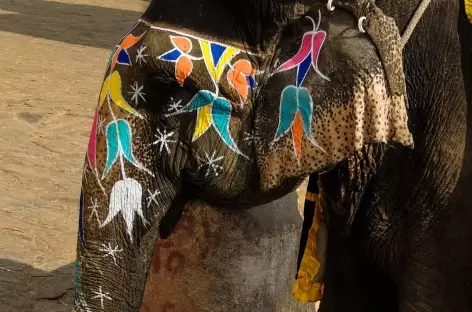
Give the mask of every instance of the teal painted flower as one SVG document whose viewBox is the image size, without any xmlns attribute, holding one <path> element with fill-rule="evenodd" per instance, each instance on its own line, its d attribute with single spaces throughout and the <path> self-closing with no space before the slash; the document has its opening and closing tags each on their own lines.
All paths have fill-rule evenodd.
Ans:
<svg viewBox="0 0 472 312">
<path fill-rule="evenodd" d="M 226 99 L 218 96 L 214 93 L 207 90 L 199 90 L 196 94 L 182 109 L 169 115 L 175 115 L 188 112 L 197 111 L 197 116 L 195 128 L 192 139 L 194 141 L 204 134 L 212 125 L 223 141 L 231 150 L 247 158 L 238 148 L 231 135 L 229 127 L 230 123 L 232 108 L 231 103 Z"/>
<path fill-rule="evenodd" d="M 132 139 L 132 132 L 130 124 L 126 120 L 122 119 L 118 119 L 113 121 L 108 124 L 106 129 L 107 149 L 107 157 L 105 166 L 104 170 L 102 174 L 102 180 L 106 176 L 111 168 L 118 158 L 118 157 L 122 158 L 123 157 L 129 162 L 136 167 L 140 169 L 145 171 L 151 175 L 153 174 L 148 170 L 137 160 L 133 154 Z"/>
<path fill-rule="evenodd" d="M 292 139 L 295 153 L 300 160 L 301 156 L 301 144 L 304 133 L 308 140 L 314 145 L 324 151 L 321 147 L 315 140 L 312 135 L 311 128 L 313 109 L 313 103 L 312 98 L 307 88 L 290 85 L 283 90 L 281 96 L 279 122 L 274 141 L 278 140 L 291 130 L 292 132 Z"/>
</svg>

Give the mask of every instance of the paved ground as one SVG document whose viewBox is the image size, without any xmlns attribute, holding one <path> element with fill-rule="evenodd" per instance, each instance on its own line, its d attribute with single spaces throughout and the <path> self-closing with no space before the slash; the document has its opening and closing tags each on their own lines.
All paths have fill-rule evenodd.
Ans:
<svg viewBox="0 0 472 312">
<path fill-rule="evenodd" d="M 136 0 L 62 0 L 58 1 L 30 0 L 0 0 L 0 95 L 2 111 L 0 115 L 0 214 L 0 312 L 45 311 L 49 312 L 70 311 L 73 285 L 72 279 L 76 240 L 77 208 L 81 170 L 88 138 L 88 133 L 103 74 L 111 49 L 140 14 L 148 2 Z"/>
</svg>

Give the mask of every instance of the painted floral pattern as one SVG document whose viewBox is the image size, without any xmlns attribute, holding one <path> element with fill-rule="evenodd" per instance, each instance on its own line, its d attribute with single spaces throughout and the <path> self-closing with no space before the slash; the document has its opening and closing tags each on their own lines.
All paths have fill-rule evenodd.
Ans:
<svg viewBox="0 0 472 312">
<path fill-rule="evenodd" d="M 321 146 L 317 143 L 313 137 L 311 128 L 313 111 L 313 101 L 310 93 L 308 89 L 302 86 L 304 80 L 307 75 L 310 68 L 314 69 L 316 73 L 329 82 L 329 78 L 322 74 L 318 68 L 318 59 L 321 49 L 326 38 L 326 32 L 319 30 L 321 19 L 321 14 L 319 14 L 319 20 L 317 25 L 310 16 L 306 16 L 313 23 L 313 30 L 308 32 L 303 35 L 301 44 L 297 53 L 278 67 L 275 72 L 278 73 L 287 71 L 296 68 L 297 72 L 295 81 L 295 85 L 288 85 L 282 92 L 280 102 L 280 110 L 279 121 L 275 137 L 274 142 L 278 140 L 291 130 L 294 151 L 299 161 L 302 155 L 302 140 L 304 135 L 314 145 L 324 151 Z"/>
<path fill-rule="evenodd" d="M 136 77 L 128 74 L 132 67 L 136 74 L 141 66 L 150 66 L 150 52 L 143 43 L 145 34 L 153 30 L 167 32 L 171 48 L 162 52 L 155 60 L 174 64 L 174 78 L 182 88 L 191 76 L 197 62 L 204 65 L 213 86 L 200 90 L 186 103 L 174 102 L 168 116 L 184 114 L 195 114 L 195 125 L 192 135 L 193 142 L 212 130 L 231 151 L 247 158 L 238 147 L 230 131 L 230 125 L 233 108 L 232 103 L 220 93 L 221 82 L 227 83 L 239 99 L 239 105 L 244 106 L 256 86 L 257 68 L 236 48 L 172 30 L 162 28 L 140 21 L 124 36 L 111 55 L 100 93 L 91 128 L 84 172 L 84 177 L 91 172 L 107 200 L 108 211 L 102 216 L 97 201 L 84 189 L 80 196 L 79 215 L 79 240 L 82 250 L 76 272 L 76 311 L 90 311 L 87 301 L 106 309 L 106 304 L 113 299 L 103 285 L 84 294 L 80 284 L 80 276 L 87 265 L 85 252 L 87 243 L 86 222 L 97 219 L 99 229 L 110 228 L 113 220 L 122 220 L 129 242 L 135 241 L 135 226 L 138 221 L 148 226 L 147 211 L 151 205 L 158 205 L 160 190 L 150 189 L 137 178 L 129 175 L 129 165 L 152 177 L 153 173 L 138 159 L 133 140 L 134 131 L 131 120 L 143 120 L 143 112 L 139 107 L 139 103 L 148 103 L 146 96 L 147 91 Z M 313 30 L 304 34 L 300 48 L 296 55 L 281 65 L 276 72 L 282 72 L 297 68 L 295 84 L 287 86 L 281 93 L 279 121 L 274 141 L 280 139 L 291 131 L 294 151 L 299 159 L 302 153 L 302 140 L 305 136 L 311 143 L 317 145 L 312 135 L 313 102 L 308 89 L 301 86 L 310 68 L 314 69 L 322 78 L 327 79 L 318 69 L 318 57 L 327 34 L 313 21 Z M 214 151 L 206 151 L 200 166 L 205 177 L 218 176 L 223 169 L 223 157 Z M 175 144 L 174 132 L 158 128 L 155 140 L 148 146 L 156 146 L 160 153 L 170 153 L 169 144 Z M 104 242 L 99 249 L 111 264 L 116 265 L 124 251 L 123 246 Z M 147 30 L 137 34 L 137 25 L 147 24 Z M 97 149 L 100 136 L 105 139 L 103 150 Z M 120 173 L 109 179 L 113 170 Z M 194 44 L 198 44 L 200 49 L 194 49 Z"/>
</svg>

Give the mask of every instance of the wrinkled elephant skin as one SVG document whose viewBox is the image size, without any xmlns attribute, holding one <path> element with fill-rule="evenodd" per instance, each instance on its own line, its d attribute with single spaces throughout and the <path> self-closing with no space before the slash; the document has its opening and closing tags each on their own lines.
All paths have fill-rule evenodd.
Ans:
<svg viewBox="0 0 472 312">
<path fill-rule="evenodd" d="M 291 297 L 291 288 L 293 283 L 301 224 L 301 218 L 297 211 L 293 209 L 296 201 L 296 195 L 292 193 L 284 198 L 263 206 L 241 211 L 236 211 L 229 209 L 216 209 L 202 202 L 193 202 L 186 205 L 183 215 L 178 222 L 171 236 L 158 242 L 149 275 L 143 302 L 142 312 L 205 311 L 313 311 L 314 303 L 298 304 Z M 278 261 L 276 257 L 283 257 L 285 261 Z"/>
<path fill-rule="evenodd" d="M 92 125 L 82 184 L 78 235 L 75 306 L 78 312 L 106 311 L 135 312 L 141 309 L 149 311 L 255 311 L 305 311 L 313 306 L 296 304 L 290 296 L 290 284 L 296 273 L 296 254 L 300 222 L 296 214 L 296 201 L 285 198 L 280 202 L 273 202 L 292 192 L 307 175 L 331 169 L 375 142 L 413 147 L 413 140 L 407 125 L 406 100 L 401 81 L 402 62 L 396 70 L 381 60 L 393 60 L 387 53 L 376 53 L 396 44 L 399 35 L 379 10 L 375 11 L 377 24 L 391 40 L 379 41 L 372 29 L 363 35 L 357 28 L 357 16 L 345 10 L 328 11 L 322 2 L 299 3 L 271 0 L 224 2 L 182 0 L 171 5 L 161 1 L 152 1 L 148 10 L 125 35 L 113 51 L 107 67 Z"/>
</svg>

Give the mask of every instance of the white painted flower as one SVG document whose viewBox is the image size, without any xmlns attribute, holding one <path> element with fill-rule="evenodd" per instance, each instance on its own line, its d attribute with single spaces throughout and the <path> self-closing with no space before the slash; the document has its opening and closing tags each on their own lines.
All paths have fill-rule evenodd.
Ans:
<svg viewBox="0 0 472 312">
<path fill-rule="evenodd" d="M 142 185 L 137 181 L 130 178 L 126 178 L 115 183 L 112 189 L 110 197 L 108 217 L 107 217 L 100 227 L 104 227 L 116 217 L 120 211 L 126 224 L 127 232 L 132 242 L 133 240 L 132 230 L 133 232 L 135 214 L 137 214 L 141 219 L 145 226 L 147 222 L 143 214 L 142 207 Z"/>
</svg>

